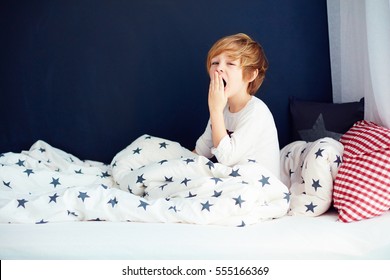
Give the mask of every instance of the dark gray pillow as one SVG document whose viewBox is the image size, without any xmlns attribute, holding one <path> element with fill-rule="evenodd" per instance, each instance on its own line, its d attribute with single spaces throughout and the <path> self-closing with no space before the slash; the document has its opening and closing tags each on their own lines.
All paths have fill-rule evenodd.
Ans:
<svg viewBox="0 0 390 280">
<path fill-rule="evenodd" d="M 364 98 L 357 102 L 341 103 L 326 103 L 300 100 L 290 96 L 290 112 L 292 120 L 292 141 L 301 140 L 312 142 L 324 137 L 330 137 L 338 141 L 342 135 L 347 132 L 354 123 L 364 119 Z"/>
</svg>

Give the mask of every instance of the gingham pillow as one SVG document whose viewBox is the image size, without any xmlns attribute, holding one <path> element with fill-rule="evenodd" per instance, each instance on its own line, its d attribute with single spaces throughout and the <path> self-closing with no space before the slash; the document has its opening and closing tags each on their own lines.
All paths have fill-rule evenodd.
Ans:
<svg viewBox="0 0 390 280">
<path fill-rule="evenodd" d="M 341 137 L 340 142 L 344 145 L 343 162 L 338 171 L 334 185 L 333 196 L 334 205 L 338 210 L 339 216 L 339 220 L 343 222 L 351 222 L 378 216 L 389 210 L 390 206 L 390 129 L 382 127 L 372 122 L 364 121 L 359 121 L 346 133 Z"/>
</svg>

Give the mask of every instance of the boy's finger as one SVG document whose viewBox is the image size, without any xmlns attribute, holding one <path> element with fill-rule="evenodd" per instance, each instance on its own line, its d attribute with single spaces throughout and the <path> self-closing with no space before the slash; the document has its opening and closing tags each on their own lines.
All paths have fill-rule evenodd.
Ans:
<svg viewBox="0 0 390 280">
<path fill-rule="evenodd" d="M 214 90 L 218 90 L 219 88 L 219 73 L 216 71 L 215 70 L 214 77 L 214 81 L 213 79 L 214 86 Z"/>
<path fill-rule="evenodd" d="M 219 90 L 223 89 L 222 90 L 225 88 L 224 87 L 222 75 L 219 75 L 219 82 L 218 87 L 219 85 Z"/>
</svg>

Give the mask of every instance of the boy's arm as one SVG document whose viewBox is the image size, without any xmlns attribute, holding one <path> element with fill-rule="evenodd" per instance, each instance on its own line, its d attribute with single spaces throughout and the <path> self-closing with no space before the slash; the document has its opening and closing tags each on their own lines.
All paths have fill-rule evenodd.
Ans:
<svg viewBox="0 0 390 280">
<path fill-rule="evenodd" d="M 227 135 L 223 114 L 222 112 L 210 112 L 210 116 L 212 128 L 212 133 L 213 145 L 216 149 L 217 148 L 222 139 Z"/>
<path fill-rule="evenodd" d="M 213 145 L 216 149 L 222 139 L 227 135 L 226 128 L 223 115 L 223 111 L 227 103 L 227 97 L 224 91 L 224 86 L 222 78 L 216 70 L 211 77 L 209 91 L 208 102 L 210 114 L 210 118 L 211 124 Z"/>
</svg>

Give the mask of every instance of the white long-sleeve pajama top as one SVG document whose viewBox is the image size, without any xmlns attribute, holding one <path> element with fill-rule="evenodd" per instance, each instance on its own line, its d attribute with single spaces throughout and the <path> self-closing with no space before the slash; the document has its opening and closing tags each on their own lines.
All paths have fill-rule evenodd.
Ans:
<svg viewBox="0 0 390 280">
<path fill-rule="evenodd" d="M 228 133 L 220 142 L 217 148 L 213 147 L 211 124 L 210 119 L 204 132 L 197 141 L 195 149 L 198 154 L 210 158 L 215 156 L 219 163 L 230 166 L 238 164 L 243 164 L 254 161 L 261 164 L 272 172 L 279 178 L 280 176 L 280 152 L 277 131 L 273 116 L 269 109 L 263 101 L 253 95 L 250 100 L 243 109 L 235 113 L 231 113 L 227 105 L 223 112 L 226 129 Z"/>
</svg>

